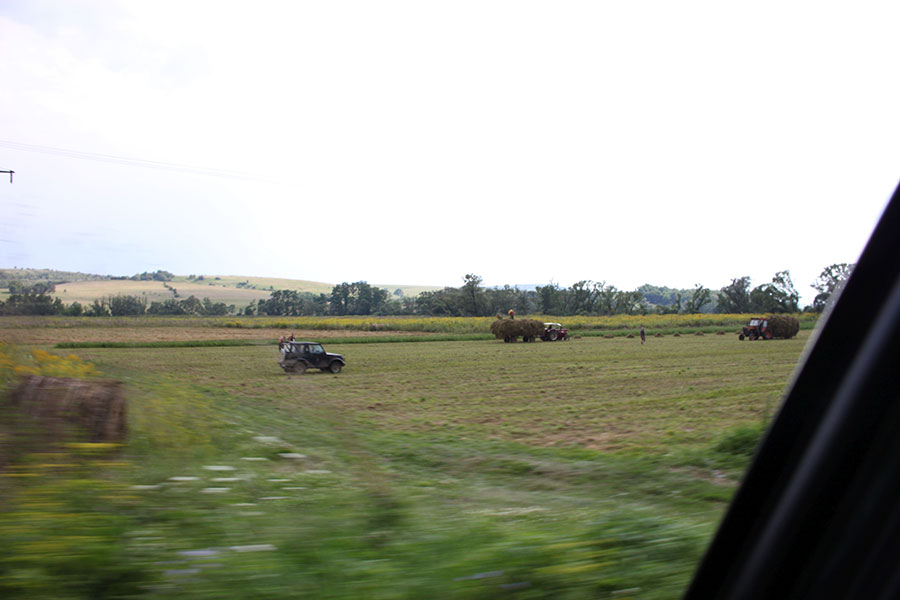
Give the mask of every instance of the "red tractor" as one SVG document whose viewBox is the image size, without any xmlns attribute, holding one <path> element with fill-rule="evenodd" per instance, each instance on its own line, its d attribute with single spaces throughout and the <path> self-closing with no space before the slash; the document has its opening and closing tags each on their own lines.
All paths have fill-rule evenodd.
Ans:
<svg viewBox="0 0 900 600">
<path fill-rule="evenodd" d="M 747 326 L 743 327 L 742 332 L 739 336 L 739 340 L 743 340 L 747 337 L 749 340 L 766 339 L 772 339 L 773 335 L 773 331 L 769 326 L 767 319 L 760 317 L 753 317 Z"/>
<path fill-rule="evenodd" d="M 568 341 L 569 337 L 567 328 L 563 328 L 560 323 L 544 323 L 544 330 L 540 337 L 544 341 Z"/>
</svg>

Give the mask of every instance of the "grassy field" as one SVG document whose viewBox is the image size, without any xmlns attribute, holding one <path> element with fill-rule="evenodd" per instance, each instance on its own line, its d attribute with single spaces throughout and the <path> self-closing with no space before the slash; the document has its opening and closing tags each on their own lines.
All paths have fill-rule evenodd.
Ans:
<svg viewBox="0 0 900 600">
<path fill-rule="evenodd" d="M 65 588 L 64 597 L 253 598 L 670 598 L 679 596 L 739 480 L 761 425 L 775 410 L 809 333 L 804 330 L 796 340 L 750 343 L 719 335 L 650 337 L 643 347 L 637 339 L 586 337 L 566 343 L 505 344 L 497 341 L 341 344 L 339 338 L 327 340 L 326 350 L 343 353 L 349 364 L 339 376 L 317 372 L 288 377 L 277 367 L 274 347 L 80 349 L 70 361 L 91 361 L 104 375 L 126 382 L 132 433 L 123 449 L 79 448 L 22 462 L 0 479 L 10 501 L 0 514 L 0 592 L 36 599 Z M 19 333 L 16 361 L 29 366 L 28 346 L 51 349 L 43 328 L 31 326 L 4 330 Z M 167 327 L 129 327 L 106 327 L 119 338 L 151 340 Z M 210 327 L 181 330 L 179 339 L 209 339 Z M 235 334 L 268 330 L 216 329 Z"/>
</svg>

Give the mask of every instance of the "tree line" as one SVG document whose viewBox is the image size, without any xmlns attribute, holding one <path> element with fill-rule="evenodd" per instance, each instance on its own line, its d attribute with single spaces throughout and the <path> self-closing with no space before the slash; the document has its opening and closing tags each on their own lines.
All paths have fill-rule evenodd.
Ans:
<svg viewBox="0 0 900 600">
<path fill-rule="evenodd" d="M 30 293 L 11 294 L 5 302 L 0 302 L 0 315 L 53 315 L 99 317 L 110 316 L 171 315 L 219 316 L 235 313 L 235 305 L 227 305 L 221 302 L 213 302 L 208 298 L 199 299 L 194 296 L 182 300 L 170 299 L 148 303 L 146 297 L 130 295 L 119 295 L 100 298 L 85 306 L 77 301 L 65 306 L 59 297 L 54 298 L 46 293 Z"/>
<path fill-rule="evenodd" d="M 77 302 L 67 306 L 51 295 L 55 285 L 47 282 L 10 282 L 8 299 L 0 304 L 0 314 L 98 316 L 167 315 L 247 315 L 310 316 L 379 315 L 458 316 L 489 316 L 506 313 L 510 308 L 521 314 L 580 315 L 728 313 L 800 313 L 800 297 L 788 270 L 776 272 L 771 281 L 753 287 L 749 276 L 733 278 L 729 284 L 715 291 L 698 284 L 692 289 L 682 290 L 646 284 L 634 290 L 620 290 L 604 281 L 580 280 L 568 288 L 552 283 L 527 291 L 516 287 L 485 287 L 480 276 L 470 273 L 465 275 L 461 286 L 423 292 L 414 297 L 405 297 L 399 289 L 392 293 L 363 281 L 335 285 L 330 294 L 316 294 L 291 290 L 274 290 L 268 298 L 252 302 L 243 310 L 204 298 L 171 299 L 148 303 L 145 297 L 122 295 L 102 298 L 85 307 Z M 802 310 L 821 312 L 855 267 L 847 262 L 827 266 L 811 285 L 817 293 L 812 304 Z M 157 272 L 152 274 L 143 273 L 135 277 L 167 277 L 169 272 Z"/>
<path fill-rule="evenodd" d="M 372 286 L 363 281 L 335 285 L 330 295 L 281 290 L 273 292 L 268 300 L 263 300 L 245 310 L 245 314 L 292 316 L 317 315 L 408 315 L 431 316 L 489 316 L 506 313 L 510 308 L 521 314 L 541 313 L 560 316 L 634 314 L 759 313 L 793 313 L 801 311 L 800 296 L 788 271 L 778 271 L 770 281 L 753 287 L 749 276 L 736 277 L 727 285 L 715 291 L 698 283 L 694 288 L 685 290 L 646 285 L 633 290 L 621 290 L 603 281 L 580 280 L 568 288 L 552 283 L 528 291 L 514 287 L 484 287 L 482 277 L 472 273 L 464 275 L 462 286 L 423 292 L 414 298 L 402 296 L 401 290 L 390 293 L 385 289 Z M 820 312 L 850 274 L 854 264 L 841 263 L 827 266 L 811 285 L 817 292 L 813 303 L 801 310 Z"/>
</svg>

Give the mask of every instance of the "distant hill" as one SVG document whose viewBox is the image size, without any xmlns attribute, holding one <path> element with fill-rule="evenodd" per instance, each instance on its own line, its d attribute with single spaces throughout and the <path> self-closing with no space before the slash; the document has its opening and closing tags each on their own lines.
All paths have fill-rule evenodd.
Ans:
<svg viewBox="0 0 900 600">
<path fill-rule="evenodd" d="M 188 284 L 239 289 L 265 291 L 267 298 L 269 292 L 277 290 L 292 290 L 317 294 L 322 293 L 329 294 L 335 284 L 331 283 L 279 278 L 226 275 L 228 276 L 206 275 L 197 275 L 195 276 L 175 276 L 170 284 L 177 286 L 181 284 Z"/>
<path fill-rule="evenodd" d="M 120 280 L 86 281 L 68 282 L 57 285 L 54 296 L 58 297 L 67 305 L 76 301 L 85 305 L 101 298 L 122 295 L 142 296 L 149 302 L 160 301 L 171 299 L 185 299 L 193 295 L 199 298 L 207 297 L 214 302 L 222 302 L 228 305 L 234 304 L 238 308 L 245 308 L 252 300 L 268 299 L 270 291 L 243 289 L 202 282 L 190 282 L 174 280 L 170 282 L 152 281 L 137 281 L 126 279 Z"/>
<path fill-rule="evenodd" d="M 177 282 L 200 283 L 208 285 L 238 288 L 270 292 L 277 290 L 292 290 L 317 294 L 330 294 L 333 288 L 338 283 L 331 283 L 302 280 L 245 276 L 219 276 L 199 275 L 192 278 L 188 276 L 176 276 L 172 281 L 173 286 Z M 397 289 L 401 291 L 403 296 L 415 297 L 423 291 L 442 289 L 438 286 L 431 286 L 369 283 L 375 287 L 387 289 L 392 296 Z"/>
<path fill-rule="evenodd" d="M 101 298 L 119 295 L 133 295 L 145 297 L 148 302 L 187 298 L 192 295 L 201 298 L 207 297 L 214 302 L 222 302 L 228 305 L 233 304 L 239 309 L 246 307 L 253 300 L 268 299 L 271 292 L 277 290 L 291 290 L 315 294 L 330 294 L 335 284 L 295 279 L 228 275 L 176 275 L 168 282 L 149 280 L 134 280 L 127 277 L 91 274 L 45 269 L 15 269 L 0 269 L 0 300 L 7 295 L 8 281 L 51 282 L 56 283 L 55 297 L 59 297 L 66 305 L 75 302 L 90 304 Z M 391 296 L 415 297 L 423 291 L 438 290 L 440 286 L 400 285 L 371 284 L 377 287 L 387 289 Z"/>
<path fill-rule="evenodd" d="M 34 282 L 43 281 L 61 282 L 106 280 L 111 278 L 107 275 L 88 274 L 77 272 L 62 271 L 49 269 L 8 268 L 10 269 L 0 269 L 0 288 L 6 288 L 9 281 L 13 280 Z"/>
</svg>

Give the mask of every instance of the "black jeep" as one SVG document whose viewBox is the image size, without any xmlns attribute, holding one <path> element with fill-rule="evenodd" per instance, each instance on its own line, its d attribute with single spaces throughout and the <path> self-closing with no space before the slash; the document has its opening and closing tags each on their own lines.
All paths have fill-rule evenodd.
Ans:
<svg viewBox="0 0 900 600">
<path fill-rule="evenodd" d="M 305 341 L 291 341 L 280 343 L 281 356 L 278 364 L 282 367 L 285 372 L 301 374 L 308 368 L 316 368 L 336 374 L 341 371 L 346 362 L 342 355 L 326 352 L 320 343 Z"/>
</svg>

